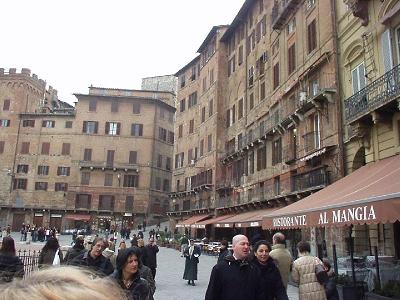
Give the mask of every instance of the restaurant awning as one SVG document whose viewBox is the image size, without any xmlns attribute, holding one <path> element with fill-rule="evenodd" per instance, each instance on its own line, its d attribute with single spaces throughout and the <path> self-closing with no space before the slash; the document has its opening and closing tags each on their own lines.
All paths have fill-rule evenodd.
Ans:
<svg viewBox="0 0 400 300">
<path fill-rule="evenodd" d="M 78 221 L 89 221 L 90 219 L 90 215 L 78 214 L 66 214 L 64 218 L 66 219 Z"/>
<path fill-rule="evenodd" d="M 175 227 L 189 227 L 197 222 L 201 221 L 209 217 L 209 215 L 196 215 L 189 217 L 189 218 L 178 223 Z"/>
<path fill-rule="evenodd" d="M 371 224 L 393 222 L 400 219 L 400 155 L 396 155 L 364 166 L 320 191 L 292 204 L 278 210 L 264 217 L 262 224 L 263 229 L 283 229 L 328 226 L 340 226 L 354 224 Z"/>
<path fill-rule="evenodd" d="M 223 215 L 213 218 L 201 221 L 196 223 L 192 225 L 192 227 L 197 228 L 205 228 L 205 226 L 210 224 L 214 224 L 225 219 L 232 217 L 234 215 L 229 214 L 227 215 Z"/>
<path fill-rule="evenodd" d="M 235 226 L 236 227 L 256 227 L 261 226 L 262 217 L 266 215 L 274 210 L 273 208 L 268 208 L 270 209 L 255 210 L 242 213 L 233 216 L 220 221 L 216 222 L 216 227 L 223 228 L 227 228 Z"/>
</svg>

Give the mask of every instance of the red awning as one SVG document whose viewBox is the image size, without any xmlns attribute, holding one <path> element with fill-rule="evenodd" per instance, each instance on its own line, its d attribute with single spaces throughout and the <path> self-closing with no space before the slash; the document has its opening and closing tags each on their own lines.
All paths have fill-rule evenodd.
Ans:
<svg viewBox="0 0 400 300">
<path fill-rule="evenodd" d="M 175 227 L 190 227 L 190 225 L 195 224 L 195 223 L 203 220 L 209 217 L 209 215 L 194 215 L 189 218 L 178 223 Z"/>
<path fill-rule="evenodd" d="M 215 224 L 218 222 L 231 217 L 234 215 L 229 214 L 228 215 L 224 215 L 209 219 L 198 222 L 193 225 L 192 226 L 192 227 L 199 228 L 205 228 L 206 225 Z"/>
<path fill-rule="evenodd" d="M 81 221 L 89 221 L 91 217 L 90 216 L 90 215 L 74 214 L 66 214 L 64 218 L 67 219 Z"/>
<path fill-rule="evenodd" d="M 363 224 L 392 223 L 400 219 L 400 155 L 396 155 L 364 166 L 347 176 L 330 185 L 322 190 L 303 199 L 267 215 L 263 220 L 262 225 L 263 229 L 281 229 L 330 226 L 340 226 L 354 224 Z"/>
<path fill-rule="evenodd" d="M 235 226 L 236 227 L 256 227 L 261 226 L 262 217 L 276 209 L 272 208 L 269 208 L 267 209 L 255 210 L 237 214 L 229 218 L 216 222 L 216 227 L 223 228 L 227 228 Z"/>
</svg>

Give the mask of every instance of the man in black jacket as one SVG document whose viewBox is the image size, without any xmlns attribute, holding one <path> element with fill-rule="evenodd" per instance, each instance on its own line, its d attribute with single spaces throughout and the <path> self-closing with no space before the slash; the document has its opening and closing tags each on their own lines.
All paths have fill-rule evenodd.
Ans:
<svg viewBox="0 0 400 300">
<path fill-rule="evenodd" d="M 150 238 L 149 241 L 149 243 L 145 246 L 146 256 L 146 261 L 144 264 L 151 269 L 154 280 L 155 279 L 157 264 L 157 254 L 159 251 L 159 249 L 155 242 L 154 238 Z"/>
<path fill-rule="evenodd" d="M 113 266 L 109 259 L 103 256 L 102 253 L 109 243 L 103 238 L 98 237 L 93 241 L 92 245 L 92 249 L 83 253 L 79 255 L 73 259 L 67 264 L 75 266 L 87 267 L 97 273 L 101 276 L 104 276 L 112 274 L 114 270 Z"/>
<path fill-rule="evenodd" d="M 249 242 L 247 237 L 243 235 L 235 235 L 232 241 L 233 255 L 228 255 L 223 260 L 213 267 L 210 277 L 209 283 L 204 300 L 228 300 L 235 299 L 256 300 L 263 299 L 263 296 L 260 285 L 260 281 L 257 275 L 257 271 L 246 259 L 249 253 Z"/>
</svg>

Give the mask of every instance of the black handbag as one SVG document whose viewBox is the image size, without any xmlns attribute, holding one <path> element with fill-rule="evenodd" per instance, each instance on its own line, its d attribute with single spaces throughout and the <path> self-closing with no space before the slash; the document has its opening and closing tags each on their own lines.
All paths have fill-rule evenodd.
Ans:
<svg viewBox="0 0 400 300">
<path fill-rule="evenodd" d="M 328 275 L 323 265 L 318 263 L 316 263 L 315 268 L 315 274 L 317 279 L 319 283 L 323 285 L 324 283 L 328 281 Z"/>
</svg>

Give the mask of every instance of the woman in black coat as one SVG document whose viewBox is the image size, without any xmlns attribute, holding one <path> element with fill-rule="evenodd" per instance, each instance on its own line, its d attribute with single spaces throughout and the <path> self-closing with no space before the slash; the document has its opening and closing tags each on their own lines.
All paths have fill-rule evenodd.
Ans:
<svg viewBox="0 0 400 300">
<path fill-rule="evenodd" d="M 328 275 L 328 279 L 324 284 L 327 300 L 339 300 L 339 296 L 338 291 L 336 285 L 336 275 L 334 271 L 331 267 L 331 265 L 328 259 L 324 257 L 323 262 L 323 264 L 326 271 Z"/>
<path fill-rule="evenodd" d="M 197 280 L 199 257 L 201 253 L 201 251 L 199 247 L 194 245 L 194 241 L 190 239 L 190 246 L 184 250 L 185 263 L 185 267 L 183 277 L 184 280 L 188 280 L 188 285 L 196 286 L 195 285 L 194 280 Z"/>
<path fill-rule="evenodd" d="M 260 240 L 255 244 L 253 249 L 254 253 L 254 257 L 252 263 L 257 269 L 258 276 L 261 282 L 262 291 L 264 299 L 271 300 L 275 299 L 278 300 L 288 300 L 288 298 L 285 287 L 283 285 L 279 270 L 273 260 L 269 255 L 271 248 L 270 244 L 264 240 Z"/>
<path fill-rule="evenodd" d="M 52 266 L 54 261 L 55 255 L 58 253 L 60 264 L 63 260 L 63 256 L 59 243 L 57 239 L 53 237 L 50 237 L 47 241 L 45 245 L 42 249 L 39 255 L 38 261 L 38 265 L 39 269 L 44 267 L 47 266 Z"/>
<path fill-rule="evenodd" d="M 126 293 L 130 300 L 148 300 L 150 295 L 150 291 L 149 284 L 146 280 L 140 277 L 140 269 L 142 265 L 140 258 L 141 253 L 140 249 L 136 247 L 125 249 L 120 250 L 116 259 L 116 269 L 110 277 L 115 280 Z"/>
<path fill-rule="evenodd" d="M 4 283 L 11 282 L 14 277 L 18 277 L 22 278 L 24 275 L 24 266 L 22 262 L 18 256 L 16 256 L 15 244 L 12 237 L 7 236 L 3 238 L 3 239 L 0 251 L 0 283 Z"/>
</svg>

